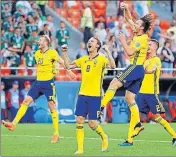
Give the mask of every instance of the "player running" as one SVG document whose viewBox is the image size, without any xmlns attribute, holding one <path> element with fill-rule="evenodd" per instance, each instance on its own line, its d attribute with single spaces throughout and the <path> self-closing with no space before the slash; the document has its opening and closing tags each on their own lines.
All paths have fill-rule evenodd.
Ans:
<svg viewBox="0 0 176 157">
<path fill-rule="evenodd" d="M 132 144 L 133 136 L 134 136 L 144 129 L 144 128 L 140 122 L 140 119 L 138 107 L 135 100 L 135 97 L 138 92 L 140 88 L 141 83 L 144 77 L 144 69 L 143 65 L 146 57 L 148 46 L 148 37 L 147 32 L 150 28 L 151 23 L 151 19 L 150 15 L 147 15 L 140 19 L 134 23 L 128 8 L 128 5 L 122 2 L 120 7 L 124 9 L 124 16 L 127 21 L 132 28 L 133 32 L 134 32 L 134 36 L 129 46 L 123 34 L 121 32 L 119 35 L 119 39 L 125 51 L 130 58 L 130 65 L 123 71 L 117 74 L 116 78 L 115 78 L 111 81 L 110 85 L 103 98 L 101 102 L 101 109 L 99 110 L 103 111 L 104 108 L 110 100 L 114 97 L 116 90 L 123 86 L 126 88 L 126 93 L 125 95 L 126 101 L 130 109 L 131 113 L 130 123 L 129 128 L 128 136 L 127 140 L 123 143 L 122 142 L 121 146 L 131 145 Z"/>
<path fill-rule="evenodd" d="M 86 117 L 88 116 L 88 123 L 89 127 L 93 130 L 98 134 L 99 134 L 102 140 L 102 151 L 106 151 L 108 148 L 108 138 L 106 134 L 104 132 L 102 128 L 97 122 L 97 112 L 99 111 L 101 103 L 101 91 L 104 73 L 104 71 L 106 67 L 115 68 L 115 63 L 113 58 L 107 47 L 104 44 L 103 48 L 107 54 L 108 58 L 108 59 L 102 54 L 98 52 L 101 46 L 99 39 L 93 37 L 89 39 L 87 46 L 89 55 L 84 56 L 76 60 L 71 63 L 68 57 L 67 52 L 67 47 L 66 45 L 62 47 L 62 49 L 64 56 L 64 61 L 68 69 L 79 68 L 81 68 L 82 78 L 81 85 L 78 97 L 76 108 L 75 115 L 77 115 L 77 122 L 76 126 L 77 140 L 78 150 L 74 153 L 77 154 L 82 154 L 83 152 L 84 134 L 84 122 Z"/>
<path fill-rule="evenodd" d="M 23 117 L 27 110 L 29 105 L 36 99 L 40 96 L 44 94 L 46 97 L 48 101 L 48 105 L 50 109 L 54 128 L 55 131 L 52 137 L 51 143 L 57 143 L 59 139 L 58 115 L 56 108 L 55 100 L 56 92 L 54 81 L 54 77 L 56 73 L 56 62 L 58 62 L 65 67 L 64 62 L 58 54 L 57 51 L 49 48 L 51 42 L 49 37 L 45 35 L 40 37 L 39 44 L 39 50 L 37 50 L 35 54 L 35 58 L 37 65 L 37 78 L 35 82 L 33 84 L 22 104 L 14 120 L 11 122 L 2 121 L 3 125 L 10 130 L 13 131 L 15 130 L 16 126 L 22 117 Z M 73 79 L 75 76 L 72 72 L 68 70 L 68 73 Z"/>
<path fill-rule="evenodd" d="M 159 114 L 164 112 L 163 107 L 159 100 L 158 96 L 159 92 L 159 82 L 161 67 L 162 66 L 160 58 L 156 56 L 157 49 L 159 48 L 159 44 L 157 40 L 152 39 L 149 43 L 148 55 L 148 59 L 146 60 L 144 64 L 145 70 L 145 74 L 139 93 L 137 96 L 136 102 L 137 102 L 139 109 L 140 112 L 147 114 L 151 109 L 151 111 L 153 114 L 153 119 L 157 122 L 161 124 L 171 135 L 173 137 L 172 141 L 172 145 L 176 146 L 176 134 L 175 132 L 167 121 L 160 116 L 161 115 Z"/>
</svg>

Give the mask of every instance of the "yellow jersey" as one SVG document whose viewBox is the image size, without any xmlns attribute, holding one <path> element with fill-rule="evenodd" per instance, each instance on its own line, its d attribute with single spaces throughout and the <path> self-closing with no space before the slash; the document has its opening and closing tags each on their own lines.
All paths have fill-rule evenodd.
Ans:
<svg viewBox="0 0 176 157">
<path fill-rule="evenodd" d="M 45 81 L 53 79 L 56 74 L 56 63 L 59 59 L 59 56 L 56 50 L 52 49 L 49 49 L 43 53 L 42 54 L 41 50 L 37 50 L 35 54 L 35 58 L 37 66 L 37 80 L 40 81 Z"/>
<path fill-rule="evenodd" d="M 136 35 L 134 36 L 132 42 L 131 40 L 130 46 L 131 48 L 135 48 L 137 51 L 134 55 L 130 56 L 130 64 L 137 65 L 143 65 L 146 58 L 146 56 L 148 48 L 148 35 L 146 34 L 145 34 L 138 36 Z"/>
<path fill-rule="evenodd" d="M 152 70 L 152 67 L 156 65 L 157 65 L 157 68 L 155 72 L 151 74 L 145 74 L 140 90 L 140 93 L 151 94 L 159 94 L 159 85 L 160 71 L 162 66 L 161 61 L 159 57 L 156 56 L 146 60 L 144 64 L 144 66 L 145 68 L 148 64 L 148 70 Z"/>
<path fill-rule="evenodd" d="M 108 63 L 108 59 L 103 54 L 99 54 L 92 59 L 89 58 L 89 56 L 84 56 L 76 60 L 75 59 L 75 64 L 78 65 L 76 66 L 81 68 L 82 79 L 81 84 L 79 95 L 92 96 L 101 96 L 101 89 L 103 81 L 104 73 L 105 68 Z"/>
</svg>

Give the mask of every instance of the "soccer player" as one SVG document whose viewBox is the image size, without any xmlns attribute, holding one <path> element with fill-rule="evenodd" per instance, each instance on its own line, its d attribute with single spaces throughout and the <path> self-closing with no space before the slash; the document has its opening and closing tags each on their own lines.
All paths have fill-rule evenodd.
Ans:
<svg viewBox="0 0 176 157">
<path fill-rule="evenodd" d="M 132 140 L 135 135 L 134 133 L 138 133 L 144 129 L 144 128 L 140 122 L 140 119 L 138 107 L 135 100 L 135 97 L 138 92 L 140 88 L 141 83 L 144 77 L 144 69 L 143 64 L 145 60 L 147 52 L 148 46 L 148 37 L 147 32 L 150 28 L 151 24 L 151 19 L 150 15 L 146 15 L 138 20 L 134 23 L 128 8 L 128 5 L 122 2 L 120 7 L 124 9 L 124 16 L 125 18 L 132 28 L 133 32 L 134 32 L 134 36 L 129 46 L 123 34 L 121 32 L 119 35 L 119 39 L 125 51 L 130 58 L 130 65 L 123 71 L 117 74 L 117 76 L 111 81 L 110 85 L 103 98 L 101 102 L 101 109 L 99 110 L 103 111 L 104 108 L 110 100 L 114 97 L 116 90 L 123 86 L 126 88 L 126 93 L 125 95 L 126 101 L 130 109 L 131 113 L 130 122 L 127 140 L 123 143 L 119 145 L 121 146 L 132 145 Z M 99 116 L 100 116 L 102 112 L 100 112 Z"/>
<path fill-rule="evenodd" d="M 84 133 L 84 122 L 86 117 L 88 116 L 88 124 L 91 129 L 95 131 L 101 137 L 102 141 L 102 151 L 106 151 L 108 148 L 108 138 L 106 134 L 104 132 L 102 128 L 97 122 L 97 114 L 100 108 L 101 102 L 101 92 L 102 84 L 104 73 L 104 71 L 106 67 L 115 68 L 115 63 L 113 58 L 106 45 L 102 46 L 105 51 L 107 55 L 108 59 L 102 54 L 98 52 L 101 46 L 101 44 L 98 38 L 91 37 L 93 38 L 90 38 L 87 44 L 88 54 L 72 62 L 70 62 L 70 61 L 67 54 L 67 46 L 65 45 L 62 46 L 62 50 L 64 55 L 64 61 L 68 69 L 79 68 L 81 68 L 82 78 L 81 85 L 78 97 L 76 108 L 75 115 L 77 115 L 77 122 L 76 126 L 77 140 L 78 150 L 74 153 L 77 154 L 81 154 L 83 153 Z"/>
<path fill-rule="evenodd" d="M 22 117 L 23 117 L 27 110 L 29 105 L 36 99 L 41 95 L 45 95 L 48 101 L 48 105 L 50 109 L 54 128 L 55 131 L 52 137 L 51 143 L 57 143 L 59 139 L 58 115 L 56 108 L 55 101 L 55 97 L 56 91 L 54 81 L 54 77 L 56 73 L 56 62 L 58 62 L 64 66 L 64 62 L 58 54 L 57 51 L 49 48 L 51 43 L 50 38 L 46 35 L 40 37 L 39 44 L 39 50 L 37 50 L 35 54 L 35 58 L 37 65 L 37 78 L 35 82 L 33 84 L 22 104 L 14 120 L 11 122 L 2 121 L 3 125 L 7 128 L 12 131 L 15 130 L 16 126 Z M 72 72 L 68 70 L 68 73 L 73 79 L 75 76 Z"/>
<path fill-rule="evenodd" d="M 161 61 L 159 57 L 157 57 L 156 53 L 159 46 L 159 44 L 157 40 L 153 39 L 151 39 L 149 43 L 148 54 L 148 59 L 145 61 L 144 66 L 145 70 L 145 74 L 139 93 L 137 96 L 136 102 L 137 102 L 139 109 L 140 112 L 147 114 L 151 109 L 151 111 L 153 114 L 153 119 L 157 122 L 161 124 L 168 132 L 173 137 L 172 141 L 172 145 L 176 146 L 176 134 L 175 132 L 167 121 L 160 116 L 161 115 L 159 114 L 164 112 L 163 107 L 159 100 L 158 96 L 159 92 L 159 82 L 161 67 L 162 66 Z"/>
</svg>

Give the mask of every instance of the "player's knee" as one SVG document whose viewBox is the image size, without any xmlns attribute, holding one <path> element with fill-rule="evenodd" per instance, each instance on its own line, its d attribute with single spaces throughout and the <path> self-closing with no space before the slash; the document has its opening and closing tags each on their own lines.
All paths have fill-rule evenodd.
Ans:
<svg viewBox="0 0 176 157">
<path fill-rule="evenodd" d="M 53 101 L 49 101 L 48 104 L 50 106 L 55 106 L 55 103 Z"/>
<path fill-rule="evenodd" d="M 135 102 L 135 96 L 137 96 L 133 93 L 129 91 L 126 91 L 125 99 L 127 103 L 127 104 L 131 105 L 129 104 L 134 104 Z"/>
<path fill-rule="evenodd" d="M 153 114 L 153 119 L 156 120 L 161 117 L 162 118 L 160 114 Z"/>
<path fill-rule="evenodd" d="M 88 123 L 89 127 L 93 129 L 93 127 L 94 129 L 97 124 L 95 120 L 89 120 Z"/>
<path fill-rule="evenodd" d="M 84 120 L 85 118 L 81 116 L 78 116 L 77 119 L 77 123 L 79 124 L 83 124 L 84 122 Z"/>
<path fill-rule="evenodd" d="M 50 102 L 49 100 L 48 105 L 50 109 L 50 111 L 52 111 L 56 109 L 56 107 L 55 102 L 51 101 Z"/>
<path fill-rule="evenodd" d="M 117 90 L 115 89 L 117 89 L 121 87 L 122 85 L 122 83 L 116 78 L 114 78 L 111 82 L 109 88 Z"/>
<path fill-rule="evenodd" d="M 28 96 L 23 100 L 23 104 L 28 105 L 30 105 L 32 103 L 33 99 L 29 96 Z"/>
<path fill-rule="evenodd" d="M 127 104 L 134 104 L 135 102 L 135 97 L 129 96 L 125 96 L 125 101 L 126 99 Z"/>
</svg>

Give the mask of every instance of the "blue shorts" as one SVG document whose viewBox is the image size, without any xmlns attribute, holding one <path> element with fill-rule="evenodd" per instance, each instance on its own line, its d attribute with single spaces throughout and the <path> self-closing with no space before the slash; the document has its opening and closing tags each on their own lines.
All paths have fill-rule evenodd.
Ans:
<svg viewBox="0 0 176 157">
<path fill-rule="evenodd" d="M 139 110 L 141 113 L 148 114 L 150 110 L 153 114 L 159 114 L 161 113 L 161 109 L 160 105 L 161 103 L 158 98 L 158 95 L 152 94 L 145 94 L 139 93 L 136 98 L 136 102 L 139 108 Z"/>
<path fill-rule="evenodd" d="M 78 97 L 76 108 L 75 115 L 84 117 L 86 118 L 88 114 L 88 119 L 91 120 L 97 120 L 97 113 L 100 109 L 101 103 L 101 97 L 88 96 L 80 95 Z"/>
<path fill-rule="evenodd" d="M 48 101 L 54 101 L 55 103 L 56 91 L 54 82 L 53 78 L 52 80 L 46 81 L 36 81 L 38 80 L 34 81 L 34 82 L 28 93 L 28 96 L 31 96 L 33 99 L 34 100 L 38 98 L 39 96 L 44 95 L 45 95 Z"/>
<path fill-rule="evenodd" d="M 118 73 L 116 77 L 123 85 L 127 90 L 135 94 L 137 94 L 139 92 L 141 85 L 142 82 L 144 77 L 145 72 L 144 71 L 143 65 L 129 65 L 126 69 Z"/>
</svg>

